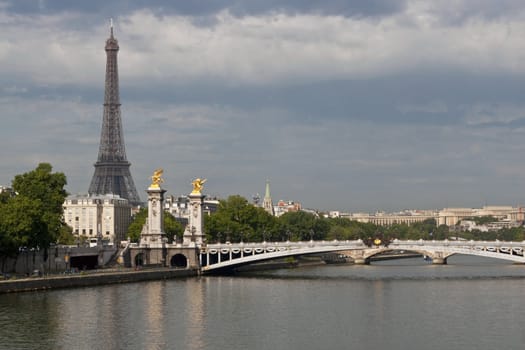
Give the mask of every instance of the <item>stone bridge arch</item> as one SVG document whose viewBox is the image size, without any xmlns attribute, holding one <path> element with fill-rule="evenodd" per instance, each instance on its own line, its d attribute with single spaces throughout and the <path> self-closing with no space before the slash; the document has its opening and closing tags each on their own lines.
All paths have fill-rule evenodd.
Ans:
<svg viewBox="0 0 525 350">
<path fill-rule="evenodd" d="M 390 252 L 396 250 L 400 248 L 378 247 L 376 248 L 360 249 L 352 250 L 348 250 L 341 253 L 345 254 L 348 258 L 349 257 L 353 259 L 355 264 L 369 264 L 372 257 L 386 252 Z M 422 255 L 427 256 L 432 259 L 432 264 L 445 264 L 448 257 L 455 253 L 447 253 L 440 251 L 435 251 L 423 249 L 406 249 L 406 251 L 417 253 Z"/>
<path fill-rule="evenodd" d="M 177 254 L 172 255 L 170 259 L 170 267 L 181 268 L 187 268 L 188 266 L 188 259 L 185 255 L 181 253 L 177 253 Z"/>
</svg>

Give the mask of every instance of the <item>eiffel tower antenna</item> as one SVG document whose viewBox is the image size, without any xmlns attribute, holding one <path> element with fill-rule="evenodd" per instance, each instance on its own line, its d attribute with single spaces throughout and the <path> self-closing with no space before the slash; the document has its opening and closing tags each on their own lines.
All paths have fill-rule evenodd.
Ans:
<svg viewBox="0 0 525 350">
<path fill-rule="evenodd" d="M 105 49 L 107 58 L 105 81 L 105 91 L 102 128 L 97 162 L 94 164 L 95 170 L 89 189 L 89 194 L 115 194 L 127 199 L 134 206 L 142 204 L 135 187 L 130 171 L 130 164 L 127 159 L 125 150 L 120 109 L 119 84 L 117 58 L 119 48 L 118 41 L 114 38 L 113 31 L 113 22 L 111 18 L 110 23 L 110 36 L 106 41 Z"/>
</svg>

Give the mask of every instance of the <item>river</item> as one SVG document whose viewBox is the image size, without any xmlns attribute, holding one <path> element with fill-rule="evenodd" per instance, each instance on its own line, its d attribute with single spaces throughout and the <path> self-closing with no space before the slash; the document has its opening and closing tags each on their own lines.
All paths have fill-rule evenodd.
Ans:
<svg viewBox="0 0 525 350">
<path fill-rule="evenodd" d="M 192 278 L 95 287 L 0 295 L 0 349 L 295 349 L 491 349 L 522 349 L 525 345 L 525 266 L 479 257 L 455 256 L 448 259 L 450 264 L 434 266 L 418 258 L 376 262 L 369 266 L 337 265 L 314 266 L 233 276 Z"/>
</svg>

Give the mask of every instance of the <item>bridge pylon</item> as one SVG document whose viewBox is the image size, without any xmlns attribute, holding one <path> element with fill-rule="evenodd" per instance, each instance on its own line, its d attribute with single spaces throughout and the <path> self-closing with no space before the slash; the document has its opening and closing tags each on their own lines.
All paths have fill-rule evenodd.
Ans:
<svg viewBox="0 0 525 350">
<path fill-rule="evenodd" d="M 194 190 L 193 192 L 188 195 L 189 201 L 189 208 L 190 213 L 188 225 L 186 227 L 183 236 L 183 246 L 199 248 L 204 244 L 203 206 L 205 195 L 198 191 Z"/>
</svg>

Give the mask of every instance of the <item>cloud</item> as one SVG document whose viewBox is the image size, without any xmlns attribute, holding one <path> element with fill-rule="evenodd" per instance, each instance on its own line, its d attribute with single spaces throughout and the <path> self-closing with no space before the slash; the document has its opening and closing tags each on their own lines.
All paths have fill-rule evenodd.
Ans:
<svg viewBox="0 0 525 350">
<path fill-rule="evenodd" d="M 525 31 L 524 11 L 515 0 L 499 2 L 460 0 L 447 2 L 412 1 L 388 2 L 377 1 L 355 2 L 293 1 L 281 6 L 276 1 L 232 2 L 180 2 L 174 7 L 165 2 L 84 2 L 76 7 L 65 1 L 42 2 L 40 8 L 20 2 L 0 3 L 0 72 L 3 82 L 0 92 L 2 123 L 0 130 L 0 184 L 8 183 L 15 174 L 31 170 L 39 161 L 48 161 L 68 176 L 70 192 L 86 192 L 98 151 L 102 113 L 105 63 L 104 42 L 108 35 L 108 25 L 100 17 L 101 9 L 115 8 L 115 33 L 120 43 L 119 66 L 124 137 L 134 179 L 140 194 L 149 183 L 153 168 L 164 167 L 166 188 L 175 195 L 189 192 L 193 177 L 208 177 L 207 194 L 225 196 L 236 192 L 248 198 L 264 191 L 265 179 L 270 179 L 275 199 L 298 200 L 307 207 L 355 211 L 412 207 L 479 206 L 481 198 L 518 203 L 518 192 L 525 130 L 522 98 L 524 45 L 521 39 Z"/>
<path fill-rule="evenodd" d="M 421 104 L 408 104 L 399 106 L 398 109 L 403 113 L 416 113 L 420 112 L 425 113 L 444 113 L 448 112 L 448 108 L 445 102 L 436 100 L 435 101 L 431 101 L 427 103 Z"/>
<path fill-rule="evenodd" d="M 519 121 L 523 124 L 525 121 L 525 105 L 494 104 L 484 103 L 478 103 L 469 106 L 466 108 L 465 119 L 466 124 L 474 126 L 487 125 L 507 125 Z"/>
<path fill-rule="evenodd" d="M 286 1 L 272 0 L 218 0 L 210 1 L 202 0 L 182 1 L 160 0 L 135 0 L 131 2 L 127 0 L 114 0 L 109 2 L 101 0 L 92 0 L 75 4 L 75 8 L 85 13 L 114 13 L 131 12 L 145 8 L 149 8 L 160 14 L 177 14 L 187 16 L 204 17 L 216 14 L 218 12 L 226 10 L 239 17 L 277 12 L 282 12 L 290 14 L 307 13 L 314 13 L 326 15 L 341 14 L 348 16 L 378 16 L 391 13 L 403 8 L 404 1 L 400 0 L 334 1 L 304 0 L 290 0 Z M 71 8 L 71 2 L 67 0 L 39 0 L 38 2 L 22 0 L 12 0 L 5 3 L 13 12 L 26 14 L 37 13 L 48 13 L 64 11 Z"/>
<path fill-rule="evenodd" d="M 170 80 L 182 84 L 195 79 L 220 80 L 227 84 L 276 84 L 333 79 L 366 79 L 412 71 L 437 69 L 442 66 L 474 72 L 496 72 L 524 74 L 522 62 L 525 53 L 525 46 L 521 39 L 525 33 L 524 11 L 493 18 L 470 16 L 459 24 L 452 25 L 443 20 L 447 12 L 436 11 L 436 5 L 414 1 L 409 3 L 403 11 L 382 17 L 350 17 L 304 13 L 291 15 L 284 12 L 268 13 L 238 17 L 225 10 L 215 13 L 213 22 L 207 26 L 196 25 L 192 17 L 172 14 L 160 15 L 149 9 L 135 10 L 116 19 L 116 36 L 121 41 L 122 69 L 123 78 L 136 82 L 148 79 L 154 82 Z M 0 45 L 0 56 L 3 62 L 11 62 L 14 68 L 3 72 L 12 80 L 21 79 L 49 85 L 82 84 L 98 84 L 104 63 L 102 51 L 103 41 L 107 36 L 107 24 L 99 24 L 88 30 L 71 30 L 72 23 L 79 22 L 89 25 L 92 19 L 76 12 L 65 12 L 41 15 L 14 15 L 4 10 L 1 15 L 0 26 L 5 38 Z M 37 62 L 31 59 L 33 52 L 38 52 L 40 58 Z"/>
</svg>

